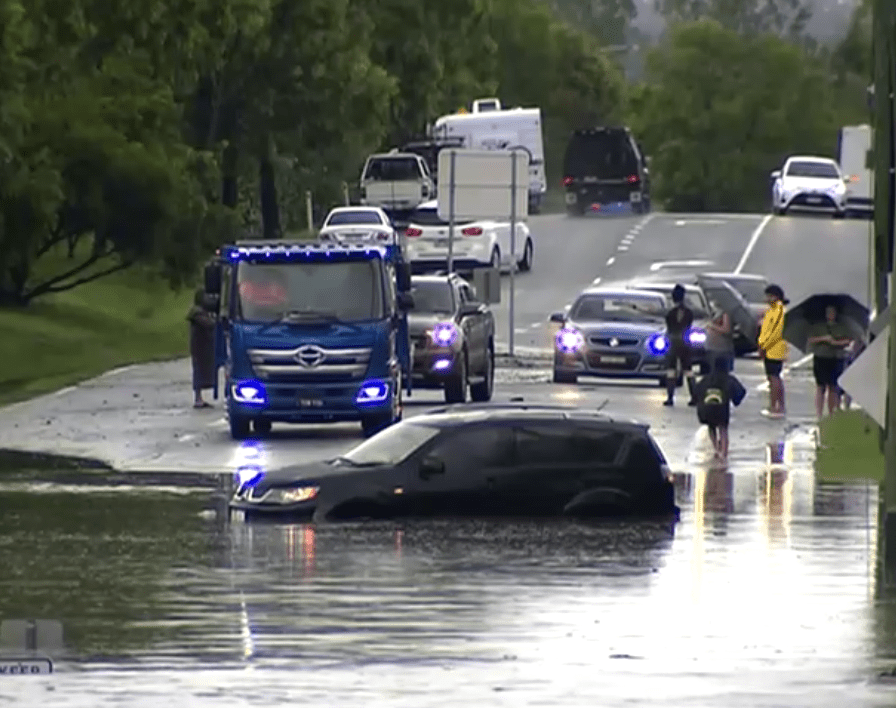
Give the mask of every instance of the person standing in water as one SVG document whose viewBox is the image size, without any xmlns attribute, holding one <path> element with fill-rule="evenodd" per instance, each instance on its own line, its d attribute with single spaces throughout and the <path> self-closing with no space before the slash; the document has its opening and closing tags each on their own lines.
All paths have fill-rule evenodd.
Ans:
<svg viewBox="0 0 896 708">
<path fill-rule="evenodd" d="M 816 383 L 815 407 L 818 420 L 823 417 L 826 398 L 828 413 L 832 415 L 840 406 L 839 376 L 843 373 L 847 356 L 847 348 L 852 342 L 852 338 L 847 327 L 840 323 L 836 306 L 830 305 L 825 308 L 825 321 L 811 326 L 808 344 L 812 346 L 813 362 L 813 372 Z"/>
<path fill-rule="evenodd" d="M 687 379 L 688 389 L 691 394 L 689 405 L 697 405 L 694 396 L 694 379 L 691 344 L 688 340 L 688 334 L 693 326 L 694 318 L 693 312 L 684 302 L 686 293 L 685 289 L 681 284 L 677 284 L 672 291 L 672 298 L 673 306 L 666 315 L 666 335 L 668 339 L 669 349 L 667 356 L 667 369 L 666 378 L 667 398 L 663 405 L 673 406 L 676 386 L 680 371 Z"/>
<path fill-rule="evenodd" d="M 769 307 L 763 319 L 758 344 L 769 386 L 769 407 L 763 414 L 773 418 L 783 418 L 786 413 L 784 384 L 782 378 L 783 365 L 788 356 L 789 348 L 787 341 L 783 337 L 783 330 L 785 315 L 785 305 L 789 302 L 785 299 L 783 290 L 780 286 L 771 284 L 764 290 Z"/>
<path fill-rule="evenodd" d="M 194 397 L 193 408 L 211 408 L 211 404 L 205 401 L 202 394 L 203 390 L 215 388 L 217 373 L 215 357 L 215 336 L 216 318 L 212 298 L 201 288 L 196 290 L 194 297 L 194 304 L 187 317 L 190 330 L 190 350 L 192 366 L 192 382 Z"/>
</svg>

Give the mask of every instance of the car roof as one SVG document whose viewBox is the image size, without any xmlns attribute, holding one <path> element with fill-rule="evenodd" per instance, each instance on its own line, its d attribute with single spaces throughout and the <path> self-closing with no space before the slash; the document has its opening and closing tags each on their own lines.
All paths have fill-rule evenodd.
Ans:
<svg viewBox="0 0 896 708">
<path fill-rule="evenodd" d="M 468 404 L 461 408 L 448 406 L 429 410 L 421 415 L 406 419 L 405 423 L 429 425 L 436 427 L 451 427 L 490 421 L 513 422 L 573 421 L 610 424 L 632 430 L 648 430 L 650 425 L 633 419 L 612 417 L 596 409 L 592 410 L 571 406 L 557 406 L 541 404 L 509 403 L 487 403 L 482 405 Z"/>
<path fill-rule="evenodd" d="M 352 205 L 350 206 L 341 206 L 330 209 L 329 214 L 356 211 L 374 211 L 379 213 L 383 213 L 383 211 L 380 207 L 372 206 Z"/>
<path fill-rule="evenodd" d="M 659 294 L 652 290 L 645 290 L 634 287 L 621 286 L 617 287 L 597 286 L 596 287 L 588 288 L 582 291 L 576 299 L 585 295 L 621 295 L 626 296 L 633 295 L 640 295 L 645 297 L 656 298 Z"/>
<path fill-rule="evenodd" d="M 639 280 L 626 288 L 628 290 L 648 290 L 654 293 L 656 289 L 667 289 L 670 296 L 675 286 L 680 284 L 687 291 L 691 291 L 702 292 L 702 290 L 696 282 L 684 282 L 680 283 L 676 282 L 654 281 L 648 279 Z"/>
<path fill-rule="evenodd" d="M 806 162 L 829 163 L 837 164 L 836 160 L 828 157 L 801 155 L 796 155 L 788 157 L 787 162 L 796 161 Z"/>
<path fill-rule="evenodd" d="M 768 279 L 763 275 L 747 273 L 733 273 L 711 272 L 701 273 L 699 275 L 706 278 L 750 280 L 757 281 L 763 281 L 768 282 Z"/>
</svg>

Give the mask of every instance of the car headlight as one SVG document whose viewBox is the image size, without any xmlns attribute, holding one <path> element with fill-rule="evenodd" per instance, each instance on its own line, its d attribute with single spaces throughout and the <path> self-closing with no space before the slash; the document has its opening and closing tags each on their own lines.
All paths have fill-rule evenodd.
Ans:
<svg viewBox="0 0 896 708">
<path fill-rule="evenodd" d="M 660 333 L 652 336 L 647 340 L 647 348 L 650 353 L 656 356 L 666 354 L 670 347 L 670 341 L 665 334 Z"/>
<path fill-rule="evenodd" d="M 451 322 L 437 324 L 432 330 L 428 332 L 429 337 L 432 344 L 438 347 L 450 347 L 458 339 L 458 328 Z"/>
<path fill-rule="evenodd" d="M 562 351 L 568 353 L 579 351 L 584 347 L 584 339 L 582 335 L 578 330 L 571 328 L 564 328 L 558 332 L 556 339 L 557 347 Z"/>
<path fill-rule="evenodd" d="M 319 487 L 315 486 L 305 486 L 278 490 L 280 491 L 276 496 L 278 501 L 282 503 L 296 503 L 313 500 L 317 495 L 319 491 Z"/>
<path fill-rule="evenodd" d="M 707 337 L 706 333 L 704 330 L 697 328 L 693 328 L 688 333 L 688 342 L 693 346 L 701 346 L 705 344 Z"/>
</svg>

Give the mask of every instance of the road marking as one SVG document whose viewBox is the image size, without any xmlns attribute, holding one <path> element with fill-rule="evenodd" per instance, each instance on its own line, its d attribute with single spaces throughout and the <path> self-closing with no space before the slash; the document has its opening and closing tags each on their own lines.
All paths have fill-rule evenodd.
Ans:
<svg viewBox="0 0 896 708">
<path fill-rule="evenodd" d="M 530 324 L 530 329 L 533 328 L 537 328 L 541 326 L 542 326 L 543 323 L 539 322 L 535 322 L 535 323 Z"/>
<path fill-rule="evenodd" d="M 813 360 L 813 355 L 809 354 L 802 357 L 796 361 L 791 365 L 784 367 L 782 373 L 782 378 L 787 377 L 792 370 L 801 368 Z M 756 391 L 768 392 L 769 386 L 767 380 L 755 387 Z"/>
<path fill-rule="evenodd" d="M 76 390 L 78 386 L 68 386 L 51 393 L 48 395 L 55 396 L 61 396 Z"/>
<path fill-rule="evenodd" d="M 207 424 L 207 427 L 226 427 L 228 423 L 226 418 L 220 418 Z"/>
<path fill-rule="evenodd" d="M 613 257 L 609 258 L 606 264 L 606 266 L 612 266 L 616 259 L 614 258 L 616 257 Z"/>
<path fill-rule="evenodd" d="M 618 251 L 623 252 L 630 250 L 628 245 L 621 245 L 619 246 L 618 247 Z"/>
<path fill-rule="evenodd" d="M 719 219 L 696 219 L 692 220 L 679 220 L 675 222 L 675 227 L 680 227 L 688 225 L 722 225 L 727 223 L 727 221 Z"/>
<path fill-rule="evenodd" d="M 765 228 L 772 219 L 772 215 L 766 215 L 753 232 L 746 248 L 738 264 L 733 272 L 736 274 L 741 273 Z"/>
<path fill-rule="evenodd" d="M 600 284 L 601 280 L 600 276 L 599 278 L 595 278 L 592 282 L 592 286 L 596 286 Z"/>
<path fill-rule="evenodd" d="M 187 442 L 197 437 L 196 436 L 195 434 L 187 434 L 180 436 L 178 439 L 179 442 Z"/>
<path fill-rule="evenodd" d="M 666 268 L 695 268 L 712 266 L 715 262 L 706 260 L 689 260 L 685 261 L 665 261 L 655 262 L 651 264 L 650 269 L 651 272 L 656 272 Z"/>
<path fill-rule="evenodd" d="M 520 334 L 524 334 L 528 332 L 528 328 L 515 328 L 515 333 Z"/>
</svg>

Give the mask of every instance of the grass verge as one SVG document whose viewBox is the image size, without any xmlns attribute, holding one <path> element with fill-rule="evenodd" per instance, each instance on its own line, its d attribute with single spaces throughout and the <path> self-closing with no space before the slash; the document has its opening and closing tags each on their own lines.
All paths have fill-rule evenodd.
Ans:
<svg viewBox="0 0 896 708">
<path fill-rule="evenodd" d="M 874 420 L 861 411 L 852 410 L 839 412 L 823 420 L 820 426 L 820 448 L 817 453 L 815 468 L 818 480 L 822 482 L 841 482 L 864 481 L 882 482 L 884 475 L 884 457 L 879 448 L 879 427 Z"/>
<path fill-rule="evenodd" d="M 0 404 L 9 404 L 80 382 L 114 368 L 129 364 L 187 356 L 189 343 L 186 316 L 193 299 L 193 290 L 174 292 L 163 282 L 141 271 L 129 270 L 85 285 L 70 291 L 39 299 L 26 309 L 0 309 L 0 362 Z"/>
</svg>

